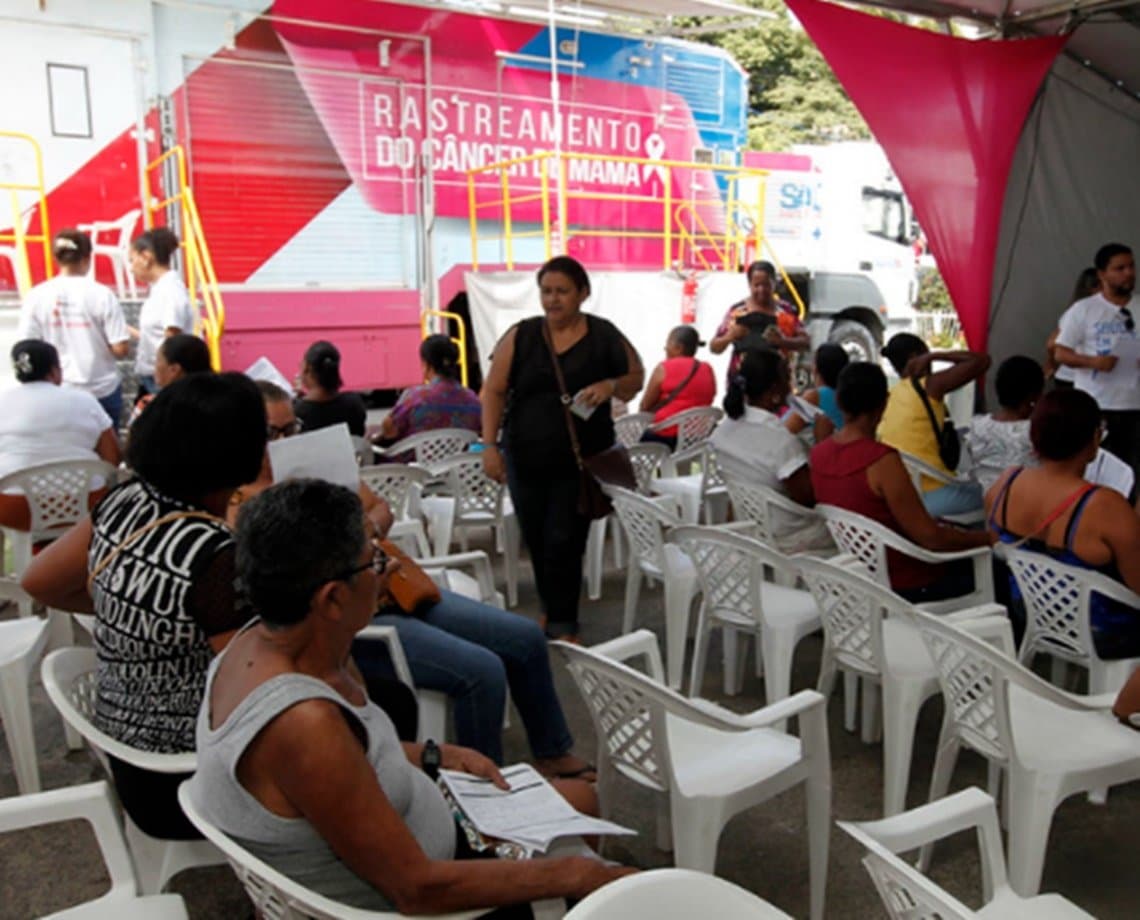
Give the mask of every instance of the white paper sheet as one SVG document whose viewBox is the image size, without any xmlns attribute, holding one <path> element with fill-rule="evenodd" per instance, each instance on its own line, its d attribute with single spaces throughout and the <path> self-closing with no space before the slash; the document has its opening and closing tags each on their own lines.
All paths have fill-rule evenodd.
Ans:
<svg viewBox="0 0 1140 920">
<path fill-rule="evenodd" d="M 1137 387 L 1140 383 L 1140 339 L 1122 335 L 1117 339 L 1112 352 L 1118 359 L 1113 369 L 1098 376 L 1106 383 L 1116 386 Z"/>
<path fill-rule="evenodd" d="M 789 409 L 809 424 L 814 423 L 815 418 L 824 413 L 821 409 L 795 394 L 790 394 L 787 399 Z"/>
<path fill-rule="evenodd" d="M 338 425 L 268 442 L 269 457 L 275 483 L 298 478 L 313 478 L 320 479 L 358 491 L 360 475 L 347 425 L 343 423 Z"/>
<path fill-rule="evenodd" d="M 545 851 L 555 839 L 567 836 L 597 834 L 628 835 L 636 832 L 611 822 L 585 816 L 575 810 L 532 765 L 522 763 L 501 770 L 511 789 L 501 790 L 487 780 L 448 770 L 441 771 L 441 775 L 453 798 L 473 825 L 485 836 L 512 841 L 532 851 Z"/>
<path fill-rule="evenodd" d="M 293 393 L 293 385 L 267 357 L 261 356 L 244 371 L 245 375 L 256 381 L 265 381 L 275 384 L 289 394 Z"/>
</svg>

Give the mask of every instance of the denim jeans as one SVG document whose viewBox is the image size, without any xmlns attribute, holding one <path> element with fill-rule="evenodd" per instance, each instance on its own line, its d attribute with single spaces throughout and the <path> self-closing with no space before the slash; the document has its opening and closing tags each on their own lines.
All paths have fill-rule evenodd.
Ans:
<svg viewBox="0 0 1140 920">
<path fill-rule="evenodd" d="M 457 742 L 502 763 L 502 722 L 507 686 L 524 725 L 535 758 L 554 758 L 569 751 L 574 743 L 554 687 L 546 641 L 541 629 L 532 620 L 444 590 L 440 601 L 421 617 L 382 613 L 373 622 L 396 627 L 416 687 L 445 692 L 452 700 Z M 395 675 L 385 645 L 379 642 L 359 641 L 353 644 L 353 655 L 363 674 Z"/>
<path fill-rule="evenodd" d="M 583 574 L 583 558 L 591 522 L 577 513 L 577 503 L 580 483 L 578 471 L 573 468 L 566 475 L 555 472 L 533 478 L 520 475 L 507 456 L 508 485 L 514 510 L 531 558 L 538 593 L 547 619 L 546 634 L 554 639 L 579 633 L 578 613 Z"/>
<path fill-rule="evenodd" d="M 926 510 L 935 518 L 967 513 L 980 510 L 983 506 L 983 494 L 980 484 L 973 482 L 960 482 L 946 485 L 923 493 L 921 497 Z"/>
<path fill-rule="evenodd" d="M 122 423 L 123 394 L 122 385 L 118 384 L 113 392 L 103 397 L 98 398 L 99 403 L 109 417 L 112 423 L 112 427 L 117 431 Z"/>
</svg>

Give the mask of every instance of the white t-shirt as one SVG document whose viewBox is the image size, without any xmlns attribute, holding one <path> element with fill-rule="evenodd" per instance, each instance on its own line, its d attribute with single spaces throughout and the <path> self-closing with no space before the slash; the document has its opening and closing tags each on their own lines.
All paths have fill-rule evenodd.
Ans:
<svg viewBox="0 0 1140 920">
<path fill-rule="evenodd" d="M 1057 344 L 1071 349 L 1082 355 L 1097 355 L 1120 354 L 1121 339 L 1137 340 L 1137 330 L 1128 331 L 1121 309 L 1098 293 L 1073 304 L 1060 318 Z M 1140 374 L 1134 366 L 1128 373 L 1106 373 L 1084 368 L 1074 368 L 1074 385 L 1094 397 L 1103 410 L 1140 410 Z M 1135 322 L 1140 322 L 1140 298 L 1134 294 L 1126 307 L 1131 312 Z"/>
<path fill-rule="evenodd" d="M 189 302 L 188 291 L 176 271 L 168 271 L 151 286 L 149 295 L 141 307 L 139 317 L 139 340 L 135 367 L 138 374 L 153 374 L 157 351 L 166 336 L 166 329 L 174 327 L 192 335 L 195 331 L 195 314 Z"/>
<path fill-rule="evenodd" d="M 126 341 L 129 337 L 122 309 L 114 293 L 108 288 L 85 276 L 60 275 L 36 286 L 29 293 L 22 306 L 17 333 L 19 339 L 41 339 L 55 346 L 59 353 L 64 383 L 85 390 L 98 399 L 109 395 L 121 384 L 115 358 L 110 350 L 111 345 Z"/>
<path fill-rule="evenodd" d="M 102 433 L 111 427 L 111 422 L 95 397 L 83 390 L 58 386 L 45 380 L 15 385 L 0 392 L 0 476 L 41 464 L 66 460 L 98 459 L 95 448 Z"/>
<path fill-rule="evenodd" d="M 717 462 L 722 472 L 748 483 L 765 486 L 781 494 L 787 495 L 783 482 L 809 463 L 808 449 L 796 436 L 791 434 L 774 413 L 746 405 L 744 415 L 739 419 L 725 418 L 712 433 L 711 442 L 716 451 Z M 812 521 L 805 525 L 802 520 L 796 520 L 789 514 L 785 520 L 776 519 L 772 522 L 779 538 L 779 549 L 790 552 L 817 546 L 826 546 L 830 541 L 822 521 Z"/>
</svg>

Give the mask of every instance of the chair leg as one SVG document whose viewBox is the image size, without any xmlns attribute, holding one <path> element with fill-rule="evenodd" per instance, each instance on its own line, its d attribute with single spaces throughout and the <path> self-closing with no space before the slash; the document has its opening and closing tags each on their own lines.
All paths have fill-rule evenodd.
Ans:
<svg viewBox="0 0 1140 920">
<path fill-rule="evenodd" d="M 724 822 L 719 801 L 705 799 L 697 803 L 691 803 L 677 795 L 671 795 L 671 802 L 675 866 L 711 874 L 715 871 L 718 841 Z"/>
<path fill-rule="evenodd" d="M 844 671 L 844 727 L 847 732 L 852 733 L 856 730 L 857 716 L 857 700 L 860 678 L 858 674 L 852 671 Z"/>
<path fill-rule="evenodd" d="M 880 703 L 880 688 L 878 684 L 864 677 L 862 683 L 862 732 L 861 737 L 863 742 L 867 744 L 877 743 L 882 738 L 882 729 Z"/>
<path fill-rule="evenodd" d="M 703 686 L 703 680 L 707 659 L 709 633 L 712 628 L 702 604 L 698 618 L 690 676 L 689 697 L 699 697 Z M 727 633 L 727 629 L 721 631 Z"/>
<path fill-rule="evenodd" d="M 632 632 L 640 589 L 642 574 L 638 561 L 631 554 L 627 567 L 627 574 L 622 626 L 622 635 Z"/>
<path fill-rule="evenodd" d="M 933 802 L 944 797 L 947 793 L 956 762 L 960 744 L 954 732 L 953 717 L 948 712 L 943 719 L 931 782 L 929 801 Z M 921 849 L 918 864 L 919 871 L 924 873 L 929 869 L 934 844 L 930 843 Z"/>
<path fill-rule="evenodd" d="M 520 537 L 517 520 L 512 516 L 504 519 L 503 523 L 500 529 L 504 543 L 504 570 L 506 581 L 507 605 L 511 607 L 518 606 L 519 552 Z"/>
<path fill-rule="evenodd" d="M 673 832 L 669 796 L 664 793 L 657 793 L 655 797 L 655 844 L 657 848 L 665 852 L 672 852 L 674 848 Z"/>
<path fill-rule="evenodd" d="M 0 668 L 0 715 L 20 794 L 39 792 L 41 788 L 36 751 L 36 747 L 28 693 L 29 674 L 23 660 L 18 659 Z"/>
<path fill-rule="evenodd" d="M 913 745 L 917 716 L 922 703 L 917 687 L 884 680 L 882 691 L 883 700 L 884 744 L 884 817 L 890 817 L 904 810 L 913 753 Z"/>
<path fill-rule="evenodd" d="M 723 662 L 723 691 L 725 695 L 732 696 L 739 694 L 742 681 L 742 674 L 740 650 L 740 636 L 738 630 L 730 626 L 722 624 L 721 629 L 721 635 Z"/>
<path fill-rule="evenodd" d="M 666 645 L 666 668 L 668 685 L 673 689 L 680 690 L 682 682 L 686 643 L 689 628 L 690 610 L 696 587 L 695 576 L 684 576 L 666 575 L 664 588 Z"/>
<path fill-rule="evenodd" d="M 625 543 L 625 536 L 619 519 L 615 516 L 611 515 L 613 523 L 612 540 L 612 551 L 615 568 L 620 568 L 625 564 L 624 559 L 626 550 Z"/>
<path fill-rule="evenodd" d="M 814 767 L 805 785 L 809 852 L 810 906 L 810 920 L 822 920 L 824 913 L 829 850 L 831 811 L 831 789 L 830 768 L 825 758 L 820 758 Z"/>
<path fill-rule="evenodd" d="M 1011 764 L 1009 772 L 1010 824 L 1008 840 L 1009 883 L 1018 895 L 1026 898 L 1035 896 L 1039 891 L 1051 824 L 1059 796 L 1057 778 L 1020 771 Z"/>
<path fill-rule="evenodd" d="M 767 629 L 757 635 L 757 655 L 764 657 L 765 704 L 770 705 L 790 696 L 791 673 L 796 640 L 792 633 L 783 633 Z M 783 732 L 787 730 L 787 719 L 771 724 L 772 729 Z"/>
<path fill-rule="evenodd" d="M 598 600 L 601 596 L 601 585 L 604 562 L 604 546 L 608 519 L 604 517 L 591 522 L 587 541 L 586 562 L 587 595 L 590 600 Z"/>
</svg>

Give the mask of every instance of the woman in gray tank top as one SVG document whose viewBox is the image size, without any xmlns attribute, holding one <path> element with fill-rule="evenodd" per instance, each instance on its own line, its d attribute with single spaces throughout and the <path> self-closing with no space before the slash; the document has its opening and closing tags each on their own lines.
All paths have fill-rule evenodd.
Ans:
<svg viewBox="0 0 1140 920">
<path fill-rule="evenodd" d="M 244 628 L 211 667 L 197 729 L 198 771 L 191 782 L 192 798 L 205 817 L 263 860 L 312 890 L 354 906 L 411 913 L 438 913 L 557 897 L 581 897 L 629 870 L 581 857 L 516 862 L 456 859 L 456 826 L 442 795 L 422 768 L 423 745 L 399 742 L 389 719 L 367 698 L 349 652 L 355 634 L 370 622 L 389 573 L 389 561 L 375 537 L 366 533 L 359 497 L 343 487 L 312 480 L 295 480 L 271 488 L 249 502 L 238 520 L 237 566 L 249 599 L 261 617 Z M 442 745 L 441 765 L 505 784 L 494 762 L 471 749 Z"/>
</svg>

